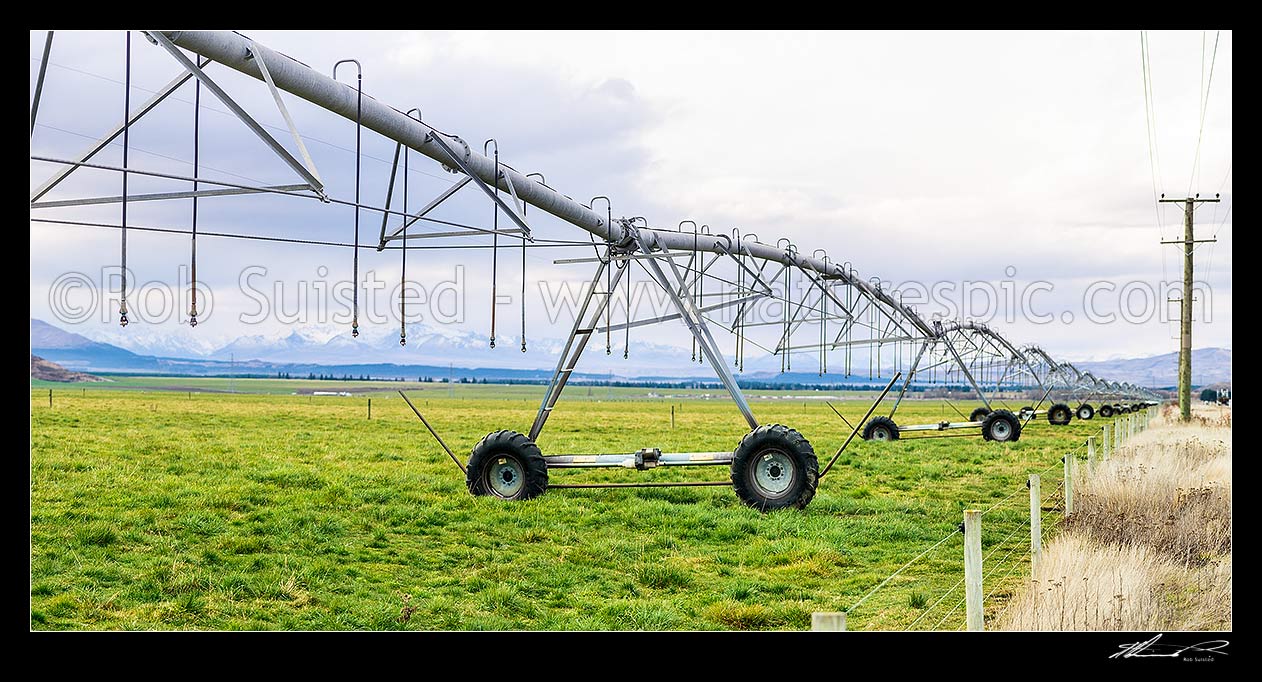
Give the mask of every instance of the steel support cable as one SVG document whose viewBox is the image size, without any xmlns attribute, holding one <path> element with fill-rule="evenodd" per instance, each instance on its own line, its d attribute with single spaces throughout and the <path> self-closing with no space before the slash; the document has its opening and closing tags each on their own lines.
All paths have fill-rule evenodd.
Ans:
<svg viewBox="0 0 1262 682">
<path fill-rule="evenodd" d="M 698 276 L 698 283 L 694 290 L 697 294 L 696 303 L 697 308 L 704 306 L 704 287 L 707 267 L 703 266 L 698 268 L 697 272 Z M 710 234 L 708 225 L 703 224 L 701 228 L 704 234 Z M 698 356 L 698 364 L 704 364 L 704 352 Z M 698 264 L 701 265 L 704 261 L 704 256 L 698 255 Z M 718 256 L 716 255 L 712 263 L 717 261 Z"/>
<path fill-rule="evenodd" d="M 372 247 L 372 244 L 356 244 L 348 242 L 339 242 L 236 233 L 209 232 L 199 229 L 199 236 L 238 239 L 282 243 L 351 248 L 361 247 Z M 490 248 L 490 245 L 467 244 L 449 244 L 447 245 L 413 246 L 387 246 L 382 250 L 435 250 L 480 249 Z M 120 229 L 121 225 L 84 221 L 32 218 L 31 222 L 68 226 Z M 573 247 L 588 248 L 589 244 L 582 242 L 574 242 L 559 240 L 547 240 L 535 239 L 536 243 L 528 245 L 532 248 L 554 248 Z M 180 229 L 128 225 L 129 231 L 135 231 L 185 235 L 191 234 L 188 230 Z"/>
<path fill-rule="evenodd" d="M 403 248 L 401 252 L 400 321 L 400 347 L 406 347 L 406 308 L 407 288 L 406 281 L 407 249 Z M 403 201 L 403 214 L 408 215 L 409 195 L 409 177 L 410 147 L 404 147 Z M 405 217 L 402 221 L 402 243 L 406 247 L 408 235 L 407 231 L 411 223 Z M 419 108 L 414 107 L 404 114 L 410 116 L 415 110 L 418 122 L 424 118 Z M 382 216 L 384 221 L 389 216 Z"/>
<path fill-rule="evenodd" d="M 611 317 L 614 300 L 614 293 L 612 289 L 612 276 L 615 263 L 613 259 L 612 243 L 607 235 L 605 239 L 605 251 L 603 256 L 595 241 L 595 235 L 589 232 L 588 236 L 597 259 L 605 266 L 606 284 L 605 294 L 606 298 L 605 312 L 606 352 L 607 357 L 612 354 L 611 335 Z M 611 201 L 607 196 L 601 195 L 591 199 L 589 208 L 593 207 L 597 201 L 603 199 L 606 203 L 607 225 L 612 226 L 612 214 Z M 592 288 L 596 286 L 597 282 L 593 281 Z"/>
<path fill-rule="evenodd" d="M 404 213 L 386 208 L 326 196 L 322 198 L 315 195 L 277 188 L 243 184 L 205 178 L 196 178 L 198 182 L 231 188 L 244 189 L 254 192 L 318 200 L 327 203 L 359 208 L 389 215 L 398 215 L 417 220 L 470 230 L 477 234 L 459 235 L 461 237 L 473 237 L 491 233 L 491 229 L 422 216 L 408 216 Z M 30 160 L 119 172 L 124 170 L 120 167 L 39 156 L 31 156 Z M 145 171 L 129 168 L 128 173 L 137 175 L 193 182 L 195 178 L 154 171 Z M 262 181 L 224 171 L 218 171 L 253 181 L 261 184 Z M 586 243 L 567 240 L 565 241 L 591 246 Z M 41 204 L 33 204 L 32 208 L 41 208 Z M 209 170 L 218 170 L 204 166 Z"/>
<path fill-rule="evenodd" d="M 359 270 L 359 228 L 361 185 L 361 144 L 362 122 L 362 67 L 356 59 L 346 59 L 335 63 L 333 70 L 333 79 L 336 81 L 337 67 L 345 63 L 354 63 L 357 69 L 356 106 L 355 184 L 354 246 L 353 251 L 353 300 L 352 323 L 352 337 L 358 337 L 359 333 L 358 328 Z"/>
<path fill-rule="evenodd" d="M 50 66 L 121 85 L 123 82 L 103 75 L 55 62 L 49 62 Z M 306 142 L 312 142 L 354 155 L 354 150 L 316 137 L 304 135 L 302 139 Z M 459 182 L 443 176 L 417 169 L 410 172 L 452 184 Z M 236 120 L 236 114 L 208 105 L 203 105 L 202 110 L 222 115 Z M 291 133 L 288 128 L 257 121 L 260 126 L 282 133 Z M 390 165 L 391 161 L 369 154 L 362 154 L 363 158 Z M 132 84 L 131 89 L 156 95 L 159 91 Z M 171 95 L 164 100 L 193 105 L 191 101 Z M 76 135 L 81 135 L 72 131 L 65 130 L 39 123 L 38 127 L 46 127 L 63 132 Z M 38 61 L 37 58 L 31 57 L 31 61 Z M 82 135 L 91 139 L 97 139 L 91 136 Z"/>
<path fill-rule="evenodd" d="M 788 347 L 791 345 L 788 340 L 789 333 L 789 312 L 791 297 L 791 286 L 790 277 L 791 273 L 789 268 L 785 268 L 784 273 L 785 277 L 784 288 L 784 294 L 783 327 L 782 340 L 780 344 L 781 366 L 781 373 L 785 373 L 791 370 L 789 359 L 791 352 Z M 778 248 L 781 241 L 788 241 L 783 238 L 776 243 Z"/>
<path fill-rule="evenodd" d="M 131 45 L 131 33 L 128 29 L 125 33 L 125 66 L 124 111 L 122 166 L 121 238 L 121 273 L 120 325 L 125 328 L 128 324 L 126 299 L 127 295 L 127 236 L 128 158 L 130 119 Z"/>
<path fill-rule="evenodd" d="M 699 226 L 693 221 L 693 253 L 691 257 L 689 266 L 691 270 L 698 256 Z M 697 340 L 695 335 L 692 335 L 691 354 L 692 361 L 697 361 Z M 692 290 L 695 292 L 697 288 L 697 282 L 701 275 L 699 266 L 694 269 L 693 286 Z M 705 304 L 699 298 L 696 304 L 699 307 Z"/>
<path fill-rule="evenodd" d="M 132 145 L 130 151 L 172 161 L 185 165 L 192 165 L 187 161 L 177 157 L 164 154 Z M 86 134 L 44 123 L 37 123 L 36 127 L 52 130 L 90 140 L 97 140 L 95 136 Z M 262 180 L 214 167 L 204 165 L 200 168 L 257 183 L 261 185 L 265 184 Z M 98 168 L 106 170 L 115 170 L 111 167 L 104 167 L 83 163 L 75 163 L 89 168 Z M 53 162 L 57 163 L 65 161 L 48 159 L 41 157 L 31 157 L 32 160 Z M 106 146 L 121 148 L 122 144 L 118 142 L 109 142 Z M 128 169 L 133 173 L 139 174 L 142 172 L 135 169 Z M 206 178 L 198 178 L 198 182 L 207 182 Z"/>
<path fill-rule="evenodd" d="M 936 549 L 961 531 L 957 528 L 930 547 L 906 563 L 885 579 L 846 610 L 847 613 L 853 611 L 907 568 L 914 563 Z"/>
<path fill-rule="evenodd" d="M 523 235 L 521 242 L 522 249 L 521 254 L 521 297 L 520 308 L 521 322 L 520 349 L 522 353 L 527 352 L 526 331 L 526 302 L 527 272 L 526 268 L 527 254 L 526 248 L 527 244 L 527 240 Z M 526 177 L 538 176 L 541 182 L 546 184 L 546 178 L 540 173 L 529 173 Z M 525 220 L 527 203 L 522 202 L 522 216 Z"/>
<path fill-rule="evenodd" d="M 745 303 L 736 311 L 736 315 L 733 326 L 736 336 L 736 345 L 734 362 L 739 372 L 743 373 L 745 353 L 745 348 L 748 334 L 746 320 L 746 307 L 749 303 Z M 740 283 L 738 287 L 743 285 L 745 276 L 743 268 L 738 270 L 738 279 L 740 279 Z"/>
<path fill-rule="evenodd" d="M 407 250 L 401 250 L 400 298 L 400 338 L 399 342 L 401 347 L 406 347 L 406 301 L 407 293 L 406 278 Z M 409 182 L 409 164 L 410 148 L 404 148 L 403 200 L 403 212 L 408 214 Z M 402 221 L 402 244 L 407 245 L 407 232 L 409 225 L 406 219 Z"/>
<path fill-rule="evenodd" d="M 484 144 L 484 156 L 490 146 L 494 144 L 494 199 L 492 203 L 493 213 L 493 222 L 492 229 L 493 233 L 491 254 L 492 254 L 490 328 L 489 348 L 494 349 L 496 345 L 495 339 L 496 333 L 497 287 L 498 249 L 499 182 L 502 174 L 499 161 L 498 144 L 494 138 L 487 140 Z"/>
<path fill-rule="evenodd" d="M 632 300 L 631 281 L 633 273 L 630 260 L 626 260 L 620 265 L 616 262 L 614 263 L 616 267 L 627 269 L 624 278 L 626 283 L 624 295 L 625 297 L 625 318 L 626 326 L 624 330 L 624 360 L 629 358 L 629 339 L 632 317 Z M 641 268 L 652 278 L 651 274 L 644 268 L 643 264 L 639 264 Z M 611 299 L 608 307 L 612 307 L 612 292 L 610 292 Z"/>
<path fill-rule="evenodd" d="M 709 323 L 722 330 L 732 334 L 736 333 L 734 328 L 726 326 L 725 324 L 712 318 L 708 315 L 703 313 L 702 317 Z M 776 350 L 751 340 L 746 339 L 746 342 L 753 345 L 757 348 L 771 355 L 776 355 Z"/>
<path fill-rule="evenodd" d="M 192 198 L 190 271 L 191 285 L 190 291 L 191 297 L 190 318 L 189 323 L 191 327 L 197 326 L 197 241 L 198 213 L 198 198 L 195 194 Z M 197 177 L 200 158 L 200 101 L 201 83 L 200 79 L 195 79 L 193 163 L 193 178 Z M 194 193 L 198 191 L 199 184 L 195 178 L 192 185 Z"/>
<path fill-rule="evenodd" d="M 793 302 L 785 298 L 778 296 L 773 293 L 756 292 L 751 288 L 747 290 L 751 293 L 758 293 L 768 300 L 783 302 L 787 304 Z M 710 277 L 716 281 L 721 283 L 728 284 L 738 287 L 738 291 L 743 291 L 747 289 L 731 280 L 715 275 L 711 274 Z M 819 308 L 804 305 L 802 307 L 806 308 L 807 312 L 821 312 Z M 779 325 L 783 323 L 779 321 L 774 321 L 764 324 L 772 324 Z M 859 322 L 859 326 L 869 330 L 868 325 Z M 768 352 L 773 355 L 778 354 L 774 349 Z M 754 326 L 758 326 L 756 322 Z"/>
<path fill-rule="evenodd" d="M 847 310 L 850 311 L 852 316 L 851 321 L 846 327 L 846 336 L 848 342 L 851 339 L 854 331 L 853 316 L 853 302 L 852 298 L 854 291 L 854 286 L 846 286 L 847 306 Z M 846 347 L 845 368 L 845 375 L 847 379 L 851 376 L 852 366 L 852 346 L 848 344 Z M 843 263 L 843 269 L 846 269 L 848 277 L 853 278 L 853 269 L 848 262 Z"/>
<path fill-rule="evenodd" d="M 967 420 L 968 416 L 958 409 L 952 402 L 945 398 L 943 398 L 942 401 L 944 405 L 949 407 L 957 413 L 961 417 Z"/>
</svg>

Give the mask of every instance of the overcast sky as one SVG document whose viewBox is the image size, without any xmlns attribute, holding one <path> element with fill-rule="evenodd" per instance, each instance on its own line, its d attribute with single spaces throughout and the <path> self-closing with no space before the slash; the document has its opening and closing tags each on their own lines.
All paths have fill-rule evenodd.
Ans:
<svg viewBox="0 0 1262 682">
<path fill-rule="evenodd" d="M 1083 296 L 1099 281 L 1157 292 L 1148 305 L 1166 308 L 1161 282 L 1178 282 L 1182 262 L 1175 248 L 1157 242 L 1182 236 L 1180 207 L 1155 208 L 1138 32 L 294 32 L 241 30 L 252 38 L 328 74 L 337 59 L 356 57 L 364 66 L 364 92 L 401 110 L 419 106 L 426 121 L 473 144 L 496 137 L 503 160 L 524 172 L 543 172 L 551 186 L 584 202 L 597 195 L 611 196 L 615 216 L 644 216 L 657 228 L 692 219 L 726 233 L 735 227 L 773 243 L 781 236 L 892 284 L 1013 280 L 1018 290 L 1040 280 L 1055 287 L 1037 295 L 1039 312 L 1056 315 L 1055 323 L 997 319 L 991 324 L 1016 342 L 1038 342 L 1057 355 L 1076 360 L 1157 354 L 1177 350 L 1177 304 L 1140 322 L 1092 323 L 1083 312 Z M 1213 30 L 1149 34 L 1160 175 L 1157 191 L 1173 196 L 1222 194 L 1222 203 L 1197 209 L 1198 238 L 1219 238 L 1197 250 L 1198 308 L 1195 347 L 1231 347 L 1232 34 L 1220 33 L 1196 156 L 1202 101 L 1216 35 Z M 74 156 L 122 116 L 123 33 L 57 32 L 31 153 L 62 158 Z M 350 251 L 212 239 L 199 240 L 198 276 L 215 291 L 215 314 L 195 331 L 176 323 L 129 327 L 128 333 L 195 334 L 217 339 L 283 330 L 286 322 L 243 325 L 236 315 L 251 306 L 236 284 L 243 267 L 267 266 L 267 280 L 311 281 L 323 265 L 336 277 L 350 277 Z M 200 201 L 199 229 L 349 241 L 353 209 L 279 196 Z M 60 275 L 118 266 L 119 236 L 115 230 L 31 224 L 31 315 L 56 323 L 49 290 Z M 203 90 L 201 175 L 239 182 L 294 183 L 294 174 Z M 193 84 L 188 84 L 133 129 L 129 166 L 178 174 L 190 173 Z M 354 124 L 288 95 L 286 102 L 333 197 L 354 198 Z M 467 330 L 487 329 L 487 251 L 431 251 L 409 256 L 408 274 L 429 286 L 466 266 Z M 185 237 L 132 233 L 128 264 L 142 281 L 177 282 L 189 257 Z M 263 84 L 214 65 L 208 71 L 285 145 L 295 148 Z M 178 73 L 170 56 L 133 33 L 133 107 Z M 381 204 L 394 143 L 368 132 L 364 134 L 363 201 Z M 552 260 L 591 251 L 538 249 L 529 252 L 527 284 L 588 279 L 590 265 L 553 266 Z M 437 163 L 412 155 L 409 195 L 413 210 L 452 182 Z M 49 199 L 120 193 L 117 174 L 84 169 L 49 195 Z M 188 228 L 188 202 L 153 202 L 128 209 L 131 224 Z M 119 223 L 118 205 L 38 212 L 38 217 Z M 452 219 L 488 224 L 490 206 L 471 193 L 444 208 Z M 393 282 L 399 278 L 399 255 L 361 252 L 361 267 Z M 586 240 L 587 233 L 534 212 L 541 237 Z M 132 177 L 130 192 L 183 190 L 188 184 Z M 501 288 L 520 288 L 520 251 L 514 251 L 501 275 Z M 30 34 L 32 93 L 45 33 Z M 360 239 L 375 242 L 381 219 L 363 213 Z M 30 183 L 34 190 L 56 167 L 32 161 Z M 652 338 L 688 346 L 687 337 L 673 325 Z M 516 304 L 499 310 L 509 334 L 518 329 Z M 546 326 L 542 303 L 527 296 L 533 325 Z M 72 330 L 118 328 L 98 314 Z M 1115 308 L 1118 293 L 1105 290 L 1094 298 L 1101 308 Z M 115 144 L 94 160 L 120 164 L 121 148 Z M 535 333 L 561 337 L 560 326 Z"/>
</svg>

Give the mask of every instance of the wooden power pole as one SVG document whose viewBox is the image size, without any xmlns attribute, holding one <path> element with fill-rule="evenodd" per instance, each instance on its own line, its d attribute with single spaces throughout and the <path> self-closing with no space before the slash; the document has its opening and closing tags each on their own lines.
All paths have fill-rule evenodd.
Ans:
<svg viewBox="0 0 1262 682">
<path fill-rule="evenodd" d="M 1182 421 L 1189 421 L 1191 417 L 1191 360 L 1192 312 L 1193 260 L 1194 244 L 1217 241 L 1213 239 L 1195 240 L 1194 235 L 1194 211 L 1197 203 L 1215 203 L 1220 201 L 1218 194 L 1212 199 L 1202 199 L 1198 196 L 1181 199 L 1166 199 L 1163 194 L 1160 203 L 1184 203 L 1184 238 L 1180 240 L 1162 241 L 1161 244 L 1180 244 L 1184 246 L 1184 262 L 1183 287 L 1180 311 L 1180 324 L 1181 328 L 1178 379 L 1178 396 L 1180 408 L 1180 417 Z"/>
</svg>

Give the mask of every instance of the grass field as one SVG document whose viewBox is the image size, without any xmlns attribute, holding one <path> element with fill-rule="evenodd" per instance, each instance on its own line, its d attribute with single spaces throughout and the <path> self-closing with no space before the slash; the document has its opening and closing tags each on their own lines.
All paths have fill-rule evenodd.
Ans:
<svg viewBox="0 0 1262 682">
<path fill-rule="evenodd" d="M 399 388 L 426 396 L 477 399 L 529 398 L 538 403 L 544 389 L 542 385 L 526 384 L 498 385 L 489 388 L 486 384 L 427 382 L 393 382 L 383 381 L 161 376 L 100 374 L 107 382 L 70 384 L 41 380 L 31 380 L 32 391 L 53 389 L 58 394 L 87 394 L 99 391 L 161 391 L 195 393 L 232 393 L 290 395 L 310 395 L 313 391 L 330 392 L 348 392 L 355 396 L 370 396 L 378 394 L 394 394 Z M 722 388 L 653 388 L 585 385 L 574 381 L 565 394 L 566 400 L 655 399 L 649 396 L 674 396 L 682 399 L 727 398 Z M 792 399 L 798 397 L 817 400 L 832 397 L 860 397 L 871 394 L 874 399 L 879 391 L 807 389 L 750 389 L 745 391 L 747 397 L 754 399 Z"/>
<path fill-rule="evenodd" d="M 1030 425 L 1017 444 L 984 443 L 978 436 L 851 445 L 806 511 L 763 514 L 743 506 L 728 487 L 553 491 L 525 503 L 470 497 L 461 474 L 396 395 L 373 393 L 372 421 L 366 418 L 366 398 L 290 396 L 302 382 L 269 381 L 270 396 L 57 386 L 52 409 L 46 387 L 33 385 L 31 393 L 31 626 L 40 629 L 804 629 L 813 611 L 843 611 L 897 568 L 958 526 L 962 509 L 1001 506 L 986 517 L 985 552 L 1029 539 L 1011 533 L 1027 515 L 1026 473 L 1047 469 L 1045 489 L 1055 485 L 1060 457 L 1100 428 L 1102 419 L 1051 428 L 1044 420 Z M 727 400 L 606 400 L 602 388 L 575 387 L 554 413 L 539 443 L 545 453 L 630 451 L 651 445 L 665 450 L 731 450 L 747 429 Z M 463 457 L 483 434 L 499 428 L 528 429 L 543 387 L 458 386 L 452 399 L 444 386 L 428 385 L 413 398 L 439 432 Z M 850 629 L 903 629 L 924 612 L 926 595 L 940 594 L 962 575 L 962 541 L 958 534 L 851 613 Z M 760 421 L 799 428 L 825 463 L 849 432 L 822 401 L 782 399 L 754 402 Z M 552 472 L 552 482 L 725 479 L 727 468 L 685 468 L 646 472 Z M 941 403 L 913 402 L 900 409 L 899 423 L 959 418 Z M 837 404 L 852 421 L 862 416 L 868 403 L 851 399 Z M 940 626 L 954 628 L 964 617 L 961 609 Z M 984 589 L 1007 590 L 997 576 Z"/>
</svg>

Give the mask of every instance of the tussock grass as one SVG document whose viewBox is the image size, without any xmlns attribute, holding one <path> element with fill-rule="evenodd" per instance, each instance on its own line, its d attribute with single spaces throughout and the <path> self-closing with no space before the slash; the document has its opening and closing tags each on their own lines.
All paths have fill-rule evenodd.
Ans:
<svg viewBox="0 0 1262 682">
<path fill-rule="evenodd" d="M 1190 630 L 1231 629 L 1231 555 L 1190 568 L 1146 544 L 1104 544 L 1091 537 L 1072 531 L 1058 537 L 1047 548 L 1028 590 L 1015 600 L 999 620 L 999 630 Z"/>
<path fill-rule="evenodd" d="M 1075 495 L 1075 514 L 1067 522 L 1066 527 L 1100 543 L 1128 546 L 1145 545 L 1176 562 L 1197 565 L 1209 562 L 1231 550 L 1231 464 L 1229 428 L 1193 426 L 1166 427 L 1159 432 L 1147 431 L 1107 462 L 1101 463 L 1093 476 L 1083 478 Z"/>
<path fill-rule="evenodd" d="M 1198 630 L 1231 628 L 1231 522 L 1232 478 L 1230 412 L 1195 415 L 1191 424 L 1172 422 L 1176 414 L 1167 409 L 1160 420 L 1077 483 L 1074 515 L 1065 521 L 1065 532 L 1048 544 L 1028 589 L 999 617 L 999 629 L 1032 630 Z"/>
</svg>

